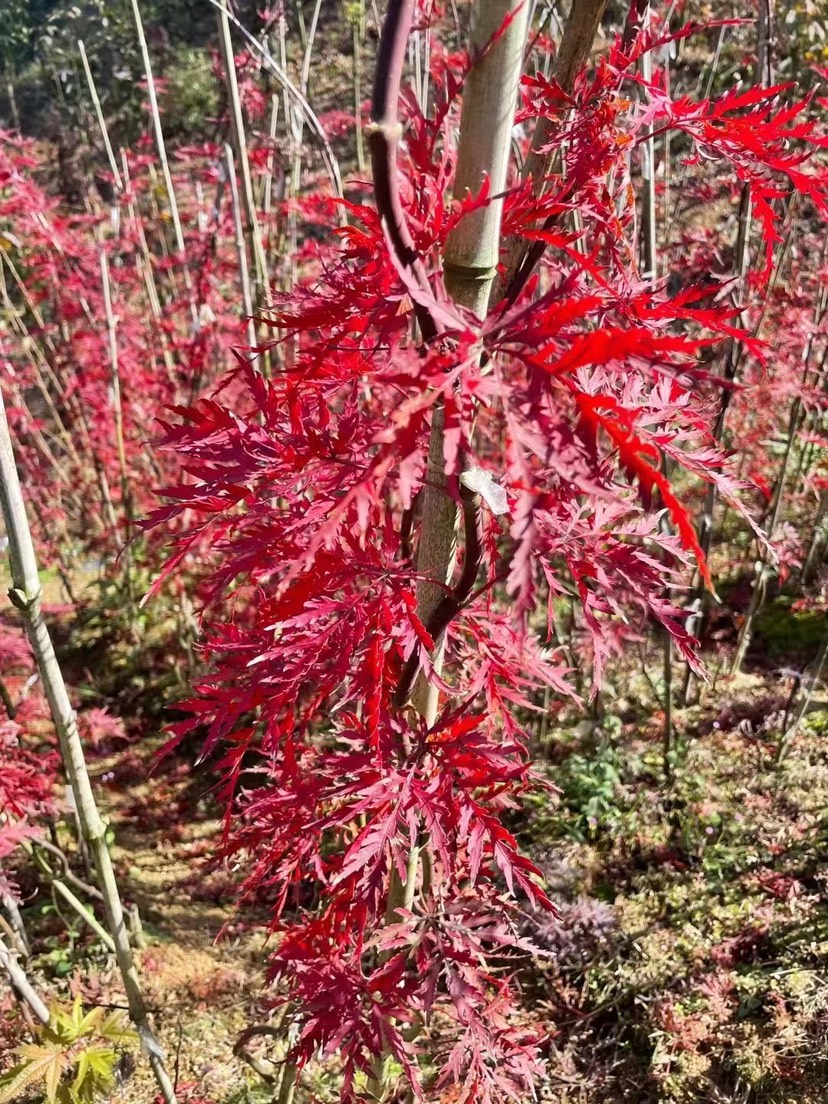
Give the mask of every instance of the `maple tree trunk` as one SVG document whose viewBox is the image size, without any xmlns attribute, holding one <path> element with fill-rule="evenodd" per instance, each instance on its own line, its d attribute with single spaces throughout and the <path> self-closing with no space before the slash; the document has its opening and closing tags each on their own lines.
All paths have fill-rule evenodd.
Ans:
<svg viewBox="0 0 828 1104">
<path fill-rule="evenodd" d="M 103 896 L 108 929 L 113 939 L 131 1018 L 139 1033 L 166 1104 L 175 1104 L 175 1092 L 162 1060 L 162 1052 L 152 1033 L 129 942 L 123 908 L 106 840 L 106 826 L 95 801 L 76 718 L 42 611 L 42 592 L 35 553 L 14 458 L 4 402 L 0 393 L 0 502 L 8 539 L 12 586 L 9 592 L 10 600 L 21 613 L 56 729 L 65 770 L 73 794 L 82 833 L 93 855 Z"/>
</svg>

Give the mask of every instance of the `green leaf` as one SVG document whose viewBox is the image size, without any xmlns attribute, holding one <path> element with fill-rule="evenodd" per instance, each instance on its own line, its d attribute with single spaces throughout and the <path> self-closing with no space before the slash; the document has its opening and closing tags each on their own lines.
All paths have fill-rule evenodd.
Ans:
<svg viewBox="0 0 828 1104">
<path fill-rule="evenodd" d="M 129 1024 L 126 1013 L 121 1010 L 115 1010 L 110 1012 L 100 1025 L 97 1033 L 115 1046 L 126 1047 L 137 1045 L 139 1040 L 137 1034 Z"/>
<path fill-rule="evenodd" d="M 22 1093 L 26 1088 L 42 1078 L 42 1071 L 27 1061 L 16 1066 L 0 1077 L 0 1104 L 9 1104 L 19 1100 Z"/>
<path fill-rule="evenodd" d="M 25 1044 L 19 1047 L 17 1052 L 24 1061 L 18 1069 L 20 1081 L 13 1086 L 18 1090 L 40 1080 L 44 1081 L 46 1094 L 49 1104 L 54 1104 L 59 1084 L 64 1071 L 66 1058 L 65 1051 L 60 1043 L 48 1041 L 41 1043 Z M 10 1091 L 8 1095 L 0 1095 L 0 1104 L 19 1098 Z"/>
<path fill-rule="evenodd" d="M 112 1085 L 114 1081 L 114 1071 L 118 1055 L 112 1048 L 91 1046 L 85 1049 L 78 1058 L 77 1071 L 72 1087 L 72 1096 L 79 1101 L 93 1100 L 96 1095 Z"/>
</svg>

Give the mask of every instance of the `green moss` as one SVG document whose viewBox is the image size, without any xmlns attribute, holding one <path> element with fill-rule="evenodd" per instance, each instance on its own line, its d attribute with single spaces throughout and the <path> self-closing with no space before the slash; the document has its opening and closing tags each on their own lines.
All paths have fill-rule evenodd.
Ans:
<svg viewBox="0 0 828 1104">
<path fill-rule="evenodd" d="M 774 658 L 797 658 L 810 659 L 819 647 L 825 631 L 825 614 L 814 610 L 793 610 L 791 597 L 780 595 L 769 604 L 756 617 L 754 632 L 754 648 Z"/>
</svg>

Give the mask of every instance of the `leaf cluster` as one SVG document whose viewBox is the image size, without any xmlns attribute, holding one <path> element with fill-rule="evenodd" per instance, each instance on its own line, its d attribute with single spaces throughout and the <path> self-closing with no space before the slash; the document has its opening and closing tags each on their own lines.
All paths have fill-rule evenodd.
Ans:
<svg viewBox="0 0 828 1104">
<path fill-rule="evenodd" d="M 109 1011 L 98 1006 L 85 1013 L 78 996 L 70 1009 L 52 1007 L 49 1024 L 38 1029 L 36 1041 L 17 1046 L 18 1063 L 0 1078 L 0 1104 L 14 1104 L 28 1088 L 41 1087 L 49 1104 L 92 1104 L 109 1093 L 116 1083 L 118 1064 L 125 1049 L 133 1048 L 137 1043 L 137 1035 L 127 1024 L 125 1013 L 120 1010 Z"/>
</svg>

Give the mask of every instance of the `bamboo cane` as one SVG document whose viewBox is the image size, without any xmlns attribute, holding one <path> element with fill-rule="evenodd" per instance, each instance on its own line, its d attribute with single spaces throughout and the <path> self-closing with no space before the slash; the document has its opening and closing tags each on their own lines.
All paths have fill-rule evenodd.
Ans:
<svg viewBox="0 0 828 1104">
<path fill-rule="evenodd" d="M 225 168 L 230 188 L 238 260 L 244 313 L 246 319 L 248 344 L 252 350 L 257 345 L 255 325 L 253 314 L 253 302 L 241 215 L 239 193 L 236 178 L 232 147 L 226 143 L 224 147 L 225 159 Z"/>
<path fill-rule="evenodd" d="M 254 259 L 257 282 L 261 292 L 267 300 L 270 296 L 270 282 L 267 261 L 262 241 L 257 211 L 255 206 L 246 137 L 230 30 L 229 14 L 226 0 L 221 0 L 218 12 L 220 50 L 230 108 L 231 134 L 235 155 L 241 179 L 240 199 L 243 207 L 248 256 Z"/>
<path fill-rule="evenodd" d="M 118 193 L 123 192 L 123 184 L 109 136 L 107 127 L 102 108 L 86 53 L 84 44 L 82 40 L 78 40 L 78 46 L 91 98 L 94 106 L 99 127 L 112 174 Z"/>
<path fill-rule="evenodd" d="M 458 158 L 454 189 L 455 197 L 478 193 L 486 179 L 495 198 L 505 188 L 518 84 L 522 71 L 529 5 L 523 0 L 481 0 L 472 32 L 471 49 L 474 60 L 464 90 Z M 417 558 L 417 572 L 429 576 L 417 586 L 418 616 L 427 624 L 444 597 L 455 559 L 456 504 L 447 489 L 444 462 L 444 410 L 438 401 L 433 410 Z M 389 7 L 388 26 L 396 19 L 398 34 L 381 45 L 374 96 L 373 148 L 375 185 L 379 204 L 397 247 L 404 249 L 406 231 L 392 183 L 381 179 L 383 170 L 393 174 L 396 151 L 396 97 L 413 6 L 402 1 Z M 449 235 L 444 258 L 446 286 L 454 300 L 484 317 L 498 263 L 502 200 L 497 198 L 487 205 L 467 214 Z M 411 848 L 404 881 L 393 869 L 386 910 L 387 922 L 394 923 L 401 909 L 411 906 L 421 869 L 424 883 L 428 878 L 422 841 Z M 439 703 L 438 688 L 420 675 L 411 702 L 429 726 L 435 722 Z M 381 1103 L 389 1093 L 386 1055 L 379 1059 L 368 1085 L 368 1094 Z M 443 644 L 438 640 L 433 665 L 440 670 Z M 390 78 L 383 65 L 395 71 Z"/>
<path fill-rule="evenodd" d="M 571 91 L 576 75 L 589 57 L 607 0 L 573 0 L 555 61 L 553 76 L 565 91 Z M 559 120 L 550 116 L 543 116 L 537 121 L 521 174 L 525 180 L 530 178 L 534 194 L 539 195 L 543 192 L 552 164 L 553 156 L 546 152 L 554 136 L 555 128 L 560 125 Z M 503 275 L 492 284 L 492 300 L 496 301 L 509 286 L 520 268 L 528 251 L 528 243 L 524 238 L 512 237 L 505 242 L 503 248 Z"/>
</svg>

